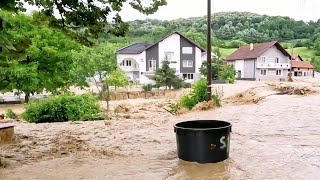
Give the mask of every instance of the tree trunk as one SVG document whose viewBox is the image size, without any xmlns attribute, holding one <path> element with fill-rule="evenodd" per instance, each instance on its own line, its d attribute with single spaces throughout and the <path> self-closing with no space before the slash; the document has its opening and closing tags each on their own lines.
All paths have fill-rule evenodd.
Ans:
<svg viewBox="0 0 320 180">
<path fill-rule="evenodd" d="M 96 77 L 93 77 L 96 87 L 99 93 L 99 95 L 101 95 L 101 91 L 98 85 L 98 83 L 96 79 L 94 78 Z"/>
<path fill-rule="evenodd" d="M 27 92 L 25 94 L 25 103 L 28 103 L 30 99 L 30 94 L 31 93 Z"/>
<path fill-rule="evenodd" d="M 103 81 L 101 72 L 99 72 L 99 82 L 102 83 L 102 88 L 100 89 L 102 89 L 100 93 L 100 96 L 103 100 L 104 94 L 104 93 L 106 90 L 106 89 L 105 85 Z"/>
</svg>

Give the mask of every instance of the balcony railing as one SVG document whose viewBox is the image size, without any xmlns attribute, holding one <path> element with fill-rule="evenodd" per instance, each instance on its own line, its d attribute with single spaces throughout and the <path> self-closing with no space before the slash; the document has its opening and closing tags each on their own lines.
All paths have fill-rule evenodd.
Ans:
<svg viewBox="0 0 320 180">
<path fill-rule="evenodd" d="M 155 71 L 148 71 L 146 72 L 142 72 L 141 74 L 149 78 L 154 76 L 155 75 Z"/>
<path fill-rule="evenodd" d="M 291 66 L 290 63 L 257 63 L 257 68 L 267 68 L 265 69 L 270 68 L 286 69 L 290 69 Z"/>
</svg>

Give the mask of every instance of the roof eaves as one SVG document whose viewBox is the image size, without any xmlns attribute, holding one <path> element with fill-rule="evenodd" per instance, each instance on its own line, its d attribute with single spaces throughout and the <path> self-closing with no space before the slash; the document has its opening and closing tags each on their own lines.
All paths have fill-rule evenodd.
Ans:
<svg viewBox="0 0 320 180">
<path fill-rule="evenodd" d="M 129 44 L 129 45 L 122 48 L 116 51 L 117 52 L 118 52 L 133 45 L 138 43 L 131 43 L 133 44 Z"/>
<path fill-rule="evenodd" d="M 135 52 L 131 52 L 119 53 L 118 51 L 118 54 L 140 54 L 144 51 L 140 52 L 137 52 L 133 53 Z"/>
<path fill-rule="evenodd" d="M 195 43 L 179 32 L 177 31 L 174 32 L 168 35 L 156 42 L 150 45 L 150 46 L 145 49 L 146 50 L 161 42 L 174 34 L 177 34 L 181 36 L 190 42 L 201 50 L 201 51 L 205 52 L 207 51 Z"/>
</svg>

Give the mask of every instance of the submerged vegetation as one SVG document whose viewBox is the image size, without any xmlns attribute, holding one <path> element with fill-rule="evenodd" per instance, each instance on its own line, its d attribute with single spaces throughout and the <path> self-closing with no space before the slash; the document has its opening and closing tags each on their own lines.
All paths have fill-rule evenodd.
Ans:
<svg viewBox="0 0 320 180">
<path fill-rule="evenodd" d="M 210 109 L 214 107 L 222 107 L 221 100 L 224 92 L 219 89 L 214 89 L 213 92 L 212 96 L 212 100 L 208 101 L 209 102 L 206 101 L 207 95 L 207 81 L 203 79 L 194 84 L 191 92 L 183 96 L 182 97 L 178 102 L 169 102 L 168 108 L 170 108 L 166 111 L 168 111 L 172 114 L 177 115 L 182 113 L 182 111 L 189 111 L 195 108 L 201 110 L 206 110 Z M 199 106 L 201 107 L 196 107 Z"/>
<path fill-rule="evenodd" d="M 78 96 L 71 94 L 64 94 L 62 95 L 55 96 L 47 99 L 34 101 L 26 105 L 26 111 L 22 115 L 23 119 L 29 122 L 36 123 L 64 122 L 69 121 L 83 121 L 100 120 L 104 120 L 105 118 L 100 109 L 100 106 L 97 97 L 90 95 L 84 95 Z"/>
</svg>

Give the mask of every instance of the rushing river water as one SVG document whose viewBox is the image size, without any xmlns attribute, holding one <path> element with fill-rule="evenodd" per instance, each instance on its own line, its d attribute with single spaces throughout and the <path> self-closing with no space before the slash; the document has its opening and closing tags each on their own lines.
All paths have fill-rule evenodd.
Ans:
<svg viewBox="0 0 320 180">
<path fill-rule="evenodd" d="M 29 145 L 15 150 L 22 153 L 16 157 L 15 163 L 19 165 L 0 170 L 0 179 L 9 180 L 38 180 L 76 180 L 81 179 L 114 180 L 145 180 L 158 180 L 166 179 L 173 180 L 242 179 L 304 179 L 311 180 L 320 178 L 320 95 L 304 97 L 290 96 L 270 96 L 258 105 L 228 106 L 213 111 L 192 113 L 176 118 L 170 116 L 164 117 L 159 115 L 151 120 L 147 119 L 136 122 L 128 120 L 124 121 L 112 121 L 110 126 L 106 128 L 103 122 L 89 122 L 73 125 L 61 123 L 49 125 L 45 124 L 37 125 L 21 124 L 17 126 L 17 132 L 28 137 L 25 141 L 32 143 L 34 137 L 38 145 Z M 176 153 L 175 135 L 173 131 L 173 125 L 177 122 L 183 120 L 194 120 L 197 119 L 214 119 L 230 121 L 232 126 L 230 158 L 224 162 L 215 164 L 199 164 L 185 162 L 178 160 Z M 70 139 L 66 144 L 59 141 L 54 144 L 51 141 L 55 136 L 59 138 L 67 137 L 74 137 L 79 140 Z M 68 149 L 68 144 L 82 152 L 90 153 L 80 153 Z M 27 146 L 28 157 L 23 152 Z M 62 147 L 53 151 L 54 146 Z M 66 155 L 61 151 L 67 151 Z M 19 162 L 19 156 L 23 156 Z M 23 160 L 29 158 L 28 162 Z M 60 152 L 59 157 L 56 152 Z"/>
</svg>

